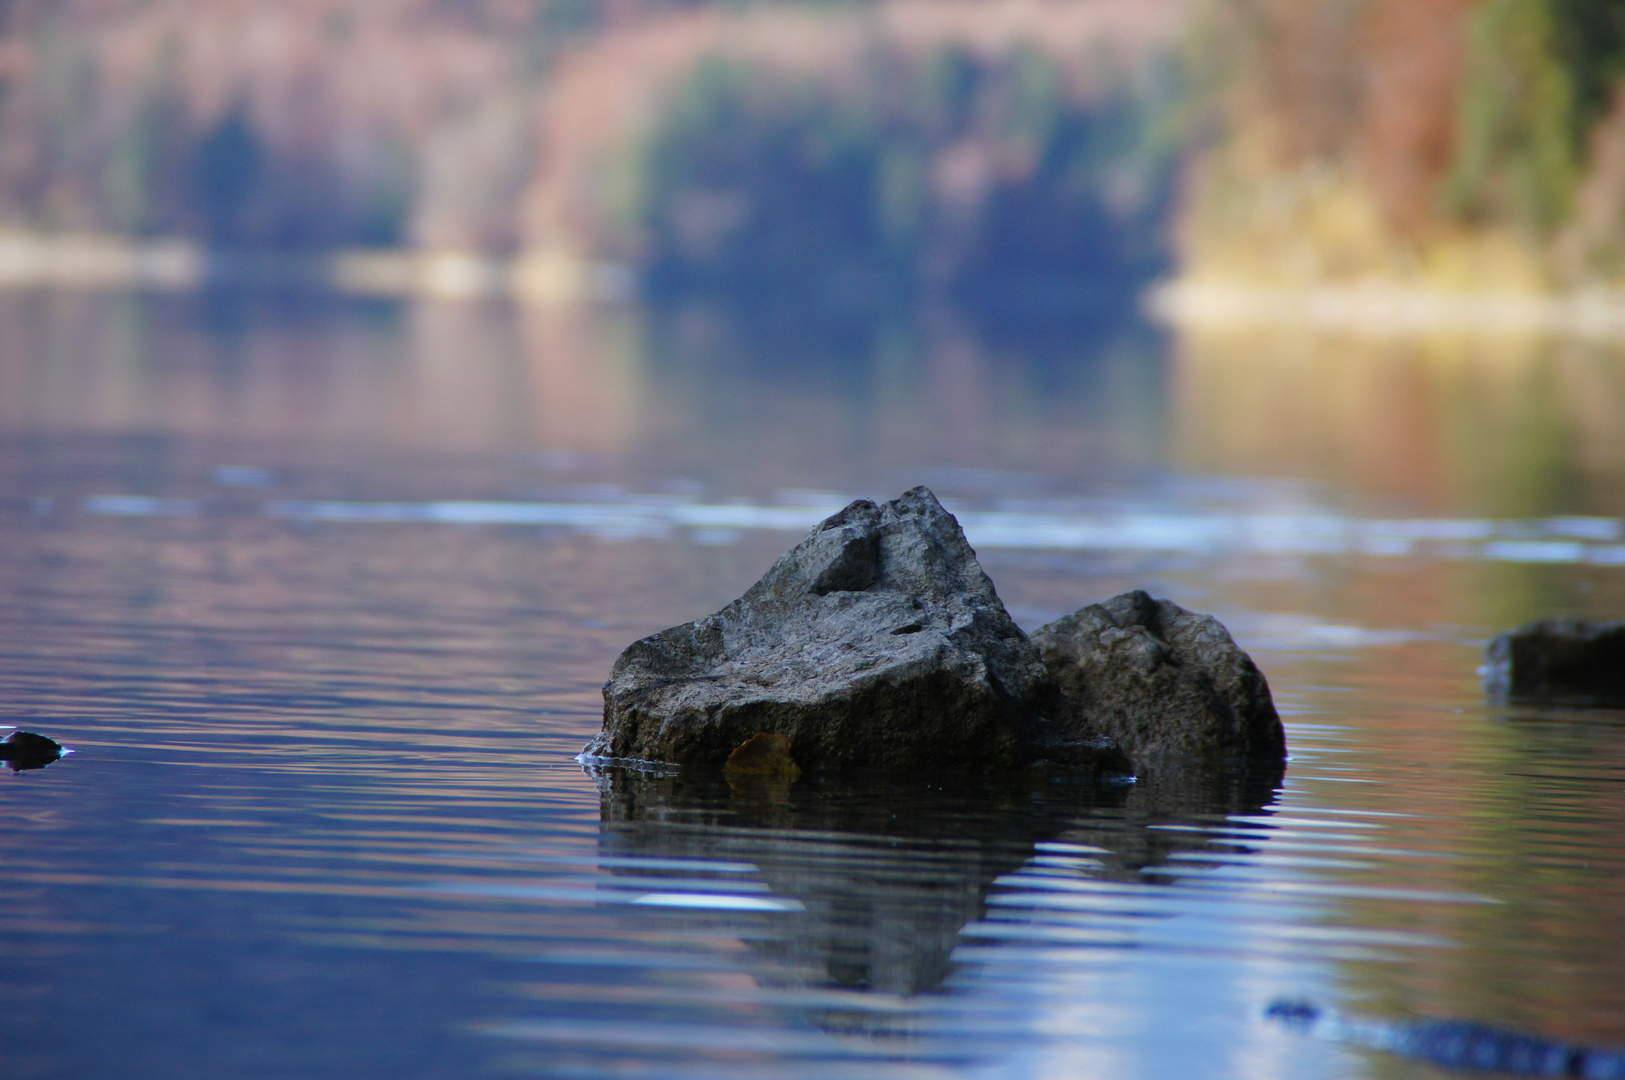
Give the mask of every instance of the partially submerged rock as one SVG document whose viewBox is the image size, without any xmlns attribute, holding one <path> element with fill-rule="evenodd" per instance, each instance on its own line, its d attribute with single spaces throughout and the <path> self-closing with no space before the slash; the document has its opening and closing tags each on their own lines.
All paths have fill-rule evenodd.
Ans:
<svg viewBox="0 0 1625 1080">
<path fill-rule="evenodd" d="M 0 761 L 6 761 L 14 772 L 42 768 L 58 760 L 67 753 L 71 752 L 51 738 L 23 730 L 15 730 L 0 740 Z"/>
<path fill-rule="evenodd" d="M 605 686 L 605 728 L 586 750 L 592 756 L 720 765 L 746 740 L 762 732 L 786 735 L 802 768 L 924 770 L 1014 768 L 1031 759 L 1035 732 L 1061 704 L 1037 651 L 1007 613 L 956 522 L 923 486 L 882 505 L 859 499 L 815 527 L 742 596 L 719 612 L 635 642 L 619 657 Z M 1108 740 L 1076 740 L 1101 768 L 1126 771 L 1128 763 Z"/>
<path fill-rule="evenodd" d="M 1277 762 L 1285 756 L 1284 732 L 1263 674 L 1218 621 L 1137 590 L 1082 609 L 1035 631 L 1031 638 L 1063 692 L 1094 726 L 1118 743 L 1140 767 L 1175 761 L 1221 758 Z"/>
<path fill-rule="evenodd" d="M 1565 705 L 1625 708 L 1625 621 L 1593 623 L 1571 618 L 1555 618 L 1530 623 L 1496 637 L 1487 648 L 1486 691 L 1494 699 Z"/>
<path fill-rule="evenodd" d="M 795 766 L 836 771 L 875 769 L 930 775 L 946 771 L 1004 771 L 1044 761 L 1074 771 L 1124 774 L 1173 756 L 1283 760 L 1285 742 L 1263 677 L 1216 621 L 1133 592 L 1050 624 L 1030 640 L 1011 619 L 953 517 L 921 486 L 882 506 L 860 499 L 815 527 L 740 598 L 715 614 L 647 637 L 622 652 L 605 686 L 605 725 L 584 756 L 718 766 L 750 759 L 770 747 L 747 748 L 752 740 L 781 735 Z"/>
<path fill-rule="evenodd" d="M 1420 1017 L 1392 1020 L 1370 1016 L 1347 1016 L 1304 1000 L 1278 999 L 1266 1007 L 1264 1017 L 1307 1035 L 1331 1041 L 1372 1048 L 1458 1071 L 1523 1076 L 1605 1078 L 1625 1077 L 1625 1050 L 1591 1047 L 1537 1034 L 1473 1021 Z"/>
</svg>

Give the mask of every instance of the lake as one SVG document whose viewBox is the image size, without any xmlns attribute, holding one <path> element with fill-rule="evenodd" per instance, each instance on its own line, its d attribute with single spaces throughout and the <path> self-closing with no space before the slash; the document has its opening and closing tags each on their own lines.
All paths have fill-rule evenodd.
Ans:
<svg viewBox="0 0 1625 1080">
<path fill-rule="evenodd" d="M 994 327 L 942 310 L 880 323 L 704 307 L 535 309 L 266 296 L 141 297 L 66 293 L 0 294 L 0 722 L 57 737 L 76 753 L 43 770 L 2 775 L 0 995 L 9 1036 L 0 1071 L 14 1077 L 1422 1077 L 1431 1069 L 1387 1054 L 1304 1037 L 1261 1018 L 1276 997 L 1302 998 L 1365 1016 L 1469 1018 L 1602 1046 L 1625 1042 L 1625 714 L 1487 705 L 1476 669 L 1494 632 L 1542 615 L 1625 616 L 1625 350 L 1605 343 L 1175 334 L 1140 325 Z M 845 787 L 808 778 L 784 791 L 735 791 L 718 778 L 584 769 L 574 758 L 601 721 L 600 685 L 625 644 L 730 601 L 817 520 L 853 497 L 889 498 L 923 482 L 958 516 L 1011 612 L 1027 628 L 1134 586 L 1221 618 L 1269 676 L 1292 753 L 1281 789 L 1009 782 L 967 792 L 908 777 Z"/>
</svg>

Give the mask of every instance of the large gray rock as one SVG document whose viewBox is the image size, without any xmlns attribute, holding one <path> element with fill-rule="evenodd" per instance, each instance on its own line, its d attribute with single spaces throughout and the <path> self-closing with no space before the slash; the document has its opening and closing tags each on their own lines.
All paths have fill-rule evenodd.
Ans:
<svg viewBox="0 0 1625 1080">
<path fill-rule="evenodd" d="M 1216 760 L 1275 763 L 1285 759 L 1285 736 L 1264 676 L 1218 621 L 1136 590 L 1081 610 L 1038 629 L 1031 637 L 1063 692 L 1093 729 L 1105 733 L 1128 753 L 1138 768 Z"/>
<path fill-rule="evenodd" d="M 1533 622 L 1496 637 L 1487 648 L 1486 691 L 1495 699 L 1579 706 L 1625 707 L 1625 621 L 1591 623 L 1571 618 L 1556 618 Z"/>
<path fill-rule="evenodd" d="M 1135 592 L 1081 610 L 1027 637 L 1010 618 L 952 515 L 923 486 L 881 506 L 861 499 L 818 525 L 739 599 L 711 616 L 652 635 L 625 649 L 606 684 L 604 729 L 585 750 L 586 757 L 723 766 L 734 750 L 761 733 L 787 736 L 797 766 L 845 772 L 874 768 L 923 775 L 952 770 L 998 771 L 1045 761 L 1070 770 L 1123 773 L 1167 763 L 1265 761 L 1277 768 L 1284 759 L 1284 737 L 1263 676 L 1217 621 Z"/>
<path fill-rule="evenodd" d="M 737 746 L 762 732 L 788 735 L 795 761 L 805 769 L 984 770 L 1018 767 L 1042 755 L 1101 770 L 1128 772 L 1130 764 L 1117 749 L 1070 713 L 1037 651 L 1009 616 L 955 520 L 920 486 L 883 505 L 860 499 L 818 525 L 741 597 L 719 612 L 635 642 L 619 658 L 605 687 L 605 728 L 586 749 L 587 756 L 721 766 Z"/>
</svg>

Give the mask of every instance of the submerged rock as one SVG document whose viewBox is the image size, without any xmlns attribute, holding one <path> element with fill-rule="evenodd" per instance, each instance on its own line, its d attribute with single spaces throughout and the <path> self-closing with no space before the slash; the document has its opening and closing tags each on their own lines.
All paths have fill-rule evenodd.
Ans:
<svg viewBox="0 0 1625 1080">
<path fill-rule="evenodd" d="M 1066 696 L 1095 729 L 1111 737 L 1142 768 L 1160 763 L 1229 758 L 1254 762 L 1278 762 L 1285 757 L 1284 732 L 1263 674 L 1218 621 L 1136 590 L 1082 609 L 1035 631 L 1031 638 Z"/>
<path fill-rule="evenodd" d="M 1495 699 L 1584 706 L 1625 707 L 1625 621 L 1592 623 L 1570 618 L 1554 618 L 1528 624 L 1498 636 L 1487 646 L 1486 691 Z"/>
<path fill-rule="evenodd" d="M 629 877 L 639 893 L 686 892 L 695 864 L 750 866 L 752 891 L 731 890 L 777 913 L 774 933 L 754 936 L 747 942 L 761 964 L 751 969 L 762 985 L 848 989 L 907 995 L 937 992 L 952 975 L 965 924 L 984 917 L 995 881 L 1027 864 L 1042 843 L 1089 850 L 1090 858 L 1071 861 L 1067 873 L 1081 882 L 1119 883 L 1139 890 L 1191 853 L 1244 857 L 1256 848 L 1245 837 L 1204 827 L 1231 813 L 1256 816 L 1260 837 L 1270 831 L 1272 789 L 1197 780 L 1170 786 L 1160 776 L 1132 784 L 1076 782 L 1037 772 L 961 778 L 954 784 L 912 784 L 907 776 L 843 777 L 811 775 L 764 798 L 761 786 L 742 787 L 733 777 L 696 769 L 684 772 L 588 767 L 601 787 L 599 850 L 607 873 Z M 891 1034 L 919 1017 L 886 1009 L 858 1012 L 827 994 L 814 994 L 808 1005 L 811 1023 L 851 1036 L 858 1025 L 879 1024 Z"/>
<path fill-rule="evenodd" d="M 1369 1047 L 1458 1071 L 1545 1077 L 1581 1077 L 1597 1080 L 1625 1079 L 1625 1051 L 1587 1046 L 1488 1024 L 1452 1019 L 1414 1018 L 1395 1021 L 1370 1017 L 1347 1016 L 1309 1002 L 1281 999 L 1266 1007 L 1264 1017 L 1305 1034 L 1334 1042 Z"/>
<path fill-rule="evenodd" d="M 736 748 L 761 732 L 787 736 L 794 760 L 805 769 L 981 770 L 1018 767 L 1032 759 L 1050 719 L 1065 711 L 1037 651 L 1007 613 L 957 523 L 928 490 L 920 486 L 883 505 L 859 499 L 815 527 L 740 598 L 717 613 L 637 641 L 620 656 L 605 687 L 605 728 L 585 751 L 591 756 L 722 766 Z M 1081 765 L 1127 772 L 1130 764 L 1107 739 L 1074 729 L 1071 750 Z"/>
<path fill-rule="evenodd" d="M 925 775 L 949 771 L 999 771 L 1045 762 L 1070 771 L 1123 774 L 1170 759 L 1272 761 L 1278 778 L 1285 742 L 1264 678 L 1217 621 L 1135 592 L 1081 610 L 1027 637 L 1010 618 L 956 520 L 921 486 L 882 506 L 860 499 L 815 527 L 740 598 L 717 613 L 645 638 L 623 651 L 606 683 L 604 727 L 584 756 L 717 766 L 751 759 L 771 741 L 773 753 L 802 768 L 837 771 L 876 769 Z"/>
</svg>

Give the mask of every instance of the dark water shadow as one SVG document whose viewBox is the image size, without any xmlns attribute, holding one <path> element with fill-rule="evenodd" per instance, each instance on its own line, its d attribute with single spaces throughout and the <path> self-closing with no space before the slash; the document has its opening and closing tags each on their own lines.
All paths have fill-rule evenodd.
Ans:
<svg viewBox="0 0 1625 1080">
<path fill-rule="evenodd" d="M 933 785 L 878 779 L 856 783 L 807 778 L 797 783 L 732 786 L 719 774 L 680 772 L 663 776 L 607 768 L 596 773 L 601 789 L 600 853 L 617 874 L 655 874 L 625 865 L 629 860 L 700 860 L 753 865 L 774 895 L 799 903 L 783 933 L 748 943 L 797 986 L 910 995 L 940 990 L 955 967 L 952 956 L 963 926 L 986 915 L 989 891 L 997 879 L 1026 865 L 1041 844 L 1058 841 L 1098 851 L 1084 876 L 1154 885 L 1154 869 L 1180 852 L 1204 848 L 1211 842 L 1206 830 L 1168 827 L 1215 824 L 1234 814 L 1256 814 L 1271 805 L 1280 776 L 1166 775 L 1131 784 L 1105 784 L 1034 774 L 1007 781 Z"/>
</svg>

